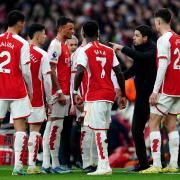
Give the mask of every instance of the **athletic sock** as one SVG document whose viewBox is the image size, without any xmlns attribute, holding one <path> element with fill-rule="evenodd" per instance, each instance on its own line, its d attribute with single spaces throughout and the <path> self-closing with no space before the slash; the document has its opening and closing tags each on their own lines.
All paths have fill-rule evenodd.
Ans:
<svg viewBox="0 0 180 180">
<path fill-rule="evenodd" d="M 15 133 L 14 149 L 15 155 L 15 164 L 14 166 L 16 170 L 20 170 L 23 166 L 23 162 L 22 164 L 24 152 L 26 148 L 27 144 L 27 140 L 26 133 L 24 132 L 19 131 Z"/>
<path fill-rule="evenodd" d="M 153 131 L 155 132 L 151 132 L 150 135 L 151 150 L 153 161 L 153 166 L 158 167 L 162 167 L 161 160 L 161 151 L 160 153 L 161 145 L 161 136 L 160 131 Z"/>
<path fill-rule="evenodd" d="M 28 161 L 28 165 L 32 167 L 35 167 L 36 165 L 37 154 L 39 149 L 39 143 L 41 135 L 40 133 L 33 131 L 35 132 L 30 132 L 30 134 L 28 142 L 28 150 L 29 154 L 28 157 L 29 155 Z"/>
</svg>

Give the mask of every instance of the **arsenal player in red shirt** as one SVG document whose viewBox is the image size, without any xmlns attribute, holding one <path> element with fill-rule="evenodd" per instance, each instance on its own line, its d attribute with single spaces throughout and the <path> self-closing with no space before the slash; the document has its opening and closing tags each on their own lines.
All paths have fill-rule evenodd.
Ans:
<svg viewBox="0 0 180 180">
<path fill-rule="evenodd" d="M 157 42 L 157 61 L 158 67 L 156 81 L 154 87 L 153 93 L 150 97 L 149 101 L 151 105 L 151 112 L 149 124 L 150 128 L 150 135 L 151 149 L 153 160 L 153 166 L 141 172 L 146 173 L 171 172 L 178 172 L 178 164 L 177 164 L 179 148 L 179 133 L 176 128 L 176 115 L 180 113 L 180 36 L 171 30 L 170 24 L 172 19 L 171 12 L 167 9 L 159 9 L 155 14 L 155 25 L 158 32 L 161 36 L 159 38 Z M 162 118 L 166 116 L 165 124 L 168 131 L 169 140 L 170 160 L 169 164 L 166 168 L 162 169 L 161 161 L 160 156 L 161 158 L 160 146 L 161 148 L 161 137 L 159 129 Z"/>
<path fill-rule="evenodd" d="M 36 174 L 41 173 L 39 169 L 36 165 L 36 159 L 38 151 L 41 134 L 39 133 L 42 122 L 47 119 L 46 114 L 44 102 L 44 91 L 47 102 L 47 103 L 50 107 L 51 103 L 51 94 L 52 88 L 51 77 L 50 72 L 51 74 L 51 70 L 48 58 L 48 54 L 44 50 L 39 47 L 44 44 L 46 36 L 45 32 L 45 28 L 43 25 L 39 24 L 33 24 L 29 27 L 29 31 L 28 33 L 30 40 L 30 48 L 31 70 L 32 76 L 33 92 L 33 96 L 32 103 L 33 111 L 29 117 L 28 116 L 28 121 L 30 129 L 30 133 L 29 137 L 28 146 L 29 155 L 28 162 L 29 168 L 28 166 L 27 173 L 30 174 Z"/>
<path fill-rule="evenodd" d="M 26 147 L 26 127 L 25 120 L 30 114 L 31 110 L 30 103 L 28 93 L 31 99 L 32 95 L 32 87 L 30 67 L 29 62 L 30 64 L 30 58 L 29 45 L 27 41 L 22 38 L 18 35 L 22 30 L 24 26 L 25 22 L 25 17 L 21 12 L 14 10 L 9 13 L 7 18 L 8 24 L 8 28 L 6 32 L 0 35 L 0 119 L 3 119 L 5 116 L 7 111 L 10 109 L 12 117 L 14 121 L 14 127 L 16 132 L 15 135 L 14 147 L 15 155 L 15 162 L 14 169 L 12 175 L 24 175 L 22 160 L 24 151 Z"/>
<path fill-rule="evenodd" d="M 113 49 L 106 46 L 102 44 L 98 41 L 98 35 L 99 29 L 97 23 L 93 21 L 87 21 L 83 26 L 83 35 L 85 38 L 88 45 L 83 46 L 78 53 L 77 60 L 77 71 L 75 76 L 74 87 L 74 99 L 77 104 L 81 104 L 81 97 L 79 96 L 77 91 L 81 83 L 83 78 L 84 72 L 86 70 L 88 75 L 87 90 L 85 94 L 85 101 L 84 110 L 85 114 L 84 121 L 84 126 L 88 126 L 90 128 L 94 131 L 98 154 L 98 166 L 96 171 L 88 174 L 89 175 L 94 175 L 111 174 L 112 171 L 109 165 L 107 150 L 107 140 L 106 131 L 109 127 L 111 117 L 110 116 L 112 105 L 115 99 L 115 92 L 113 83 L 111 79 L 111 74 L 112 68 L 116 75 L 118 83 L 121 89 L 122 98 L 120 98 L 120 104 L 121 108 L 125 108 L 126 104 L 125 89 L 124 80 L 119 63 Z"/>
<path fill-rule="evenodd" d="M 57 173 L 63 173 L 70 172 L 60 168 L 59 159 L 58 157 L 60 144 L 61 132 L 63 128 L 63 123 L 64 117 L 68 115 L 69 108 L 70 102 L 70 81 L 71 75 L 70 58 L 70 54 L 67 46 L 64 42 L 68 39 L 71 38 L 74 33 L 74 24 L 72 20 L 66 17 L 61 17 L 57 23 L 57 30 L 58 32 L 56 37 L 50 44 L 48 51 L 48 55 L 50 62 L 52 72 L 53 94 L 57 100 L 52 107 L 51 120 L 47 123 L 45 132 L 43 138 L 43 146 L 48 148 L 50 145 L 50 151 L 52 162 L 52 167 L 50 171 L 50 160 L 49 156 L 48 151 L 43 154 L 43 162 L 42 169 L 44 173 L 52 172 Z M 49 145 L 46 143 L 49 142 Z"/>
</svg>

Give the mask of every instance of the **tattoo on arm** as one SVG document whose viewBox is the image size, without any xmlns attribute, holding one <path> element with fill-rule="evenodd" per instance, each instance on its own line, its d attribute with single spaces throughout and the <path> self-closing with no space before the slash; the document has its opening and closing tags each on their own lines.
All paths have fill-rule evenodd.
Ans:
<svg viewBox="0 0 180 180">
<path fill-rule="evenodd" d="M 51 76 L 52 84 L 56 91 L 60 89 L 60 86 L 59 85 L 57 76 L 56 71 L 57 65 L 55 64 L 51 64 L 51 69 L 52 71 Z"/>
</svg>

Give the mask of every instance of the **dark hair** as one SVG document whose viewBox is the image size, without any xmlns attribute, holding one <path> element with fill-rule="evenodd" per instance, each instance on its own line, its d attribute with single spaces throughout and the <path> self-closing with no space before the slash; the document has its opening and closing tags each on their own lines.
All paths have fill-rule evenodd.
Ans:
<svg viewBox="0 0 180 180">
<path fill-rule="evenodd" d="M 71 21 L 71 19 L 64 16 L 62 16 L 62 18 L 61 16 L 57 22 L 57 30 L 60 26 L 61 27 L 67 24 L 68 23 L 74 23 L 72 19 Z"/>
<path fill-rule="evenodd" d="M 134 30 L 137 30 L 141 33 L 143 37 L 146 36 L 149 38 L 147 39 L 151 38 L 152 34 L 152 30 L 150 26 L 145 25 L 141 25 L 135 28 L 137 29 Z"/>
<path fill-rule="evenodd" d="M 33 39 L 35 33 L 38 32 L 42 32 L 40 31 L 45 30 L 45 26 L 44 26 L 40 24 L 32 24 L 29 28 L 28 33 L 29 37 L 31 38 L 29 39 Z"/>
<path fill-rule="evenodd" d="M 171 22 L 172 15 L 170 10 L 166 8 L 161 8 L 163 9 L 159 9 L 159 10 L 155 12 L 155 17 L 157 18 L 158 17 L 162 19 L 163 19 L 164 22 L 169 23 Z"/>
<path fill-rule="evenodd" d="M 90 21 L 86 22 L 83 26 L 83 31 L 85 35 L 85 36 L 90 37 L 98 37 L 99 26 L 98 25 L 96 21 Z"/>
<path fill-rule="evenodd" d="M 21 12 L 17 10 L 12 10 L 14 11 L 9 12 L 7 18 L 7 23 L 9 27 L 11 27 L 17 24 L 17 22 L 22 21 L 22 23 L 25 19 L 25 17 Z"/>
</svg>

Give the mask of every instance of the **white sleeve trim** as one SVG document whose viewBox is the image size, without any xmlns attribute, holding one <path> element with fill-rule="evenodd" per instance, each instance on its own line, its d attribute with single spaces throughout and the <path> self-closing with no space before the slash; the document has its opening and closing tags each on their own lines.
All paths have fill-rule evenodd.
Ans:
<svg viewBox="0 0 180 180">
<path fill-rule="evenodd" d="M 160 88 L 164 79 L 168 65 L 168 63 L 167 59 L 159 59 L 159 67 L 158 67 L 156 79 L 153 91 L 155 93 L 159 93 Z"/>
<path fill-rule="evenodd" d="M 48 50 L 48 58 L 50 62 L 50 63 L 54 63 L 57 64 L 58 62 L 59 57 L 61 54 L 61 42 L 56 39 L 54 39 L 51 43 Z"/>
<path fill-rule="evenodd" d="M 118 64 L 119 66 L 119 62 L 116 56 L 114 50 L 113 52 L 113 67 L 117 66 Z"/>
<path fill-rule="evenodd" d="M 43 74 L 43 81 L 44 87 L 46 98 L 48 104 L 51 104 L 52 99 L 51 92 L 52 88 L 51 75 L 49 74 Z"/>
</svg>

